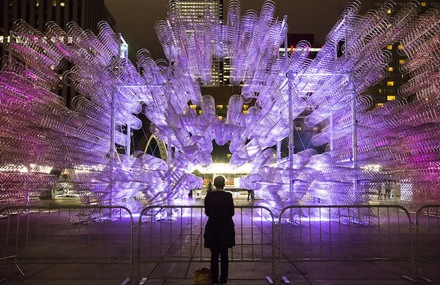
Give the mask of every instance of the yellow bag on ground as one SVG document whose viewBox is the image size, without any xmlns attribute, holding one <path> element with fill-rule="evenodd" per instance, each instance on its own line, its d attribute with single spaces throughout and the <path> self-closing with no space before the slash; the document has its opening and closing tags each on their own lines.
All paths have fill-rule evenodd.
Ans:
<svg viewBox="0 0 440 285">
<path fill-rule="evenodd" d="M 194 272 L 194 284 L 197 285 L 210 285 L 211 283 L 211 279 L 210 270 L 207 268 L 200 268 Z"/>
</svg>

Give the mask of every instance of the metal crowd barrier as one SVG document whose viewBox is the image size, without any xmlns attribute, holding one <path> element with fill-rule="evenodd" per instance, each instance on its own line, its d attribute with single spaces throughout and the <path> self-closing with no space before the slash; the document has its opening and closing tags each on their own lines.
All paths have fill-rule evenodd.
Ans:
<svg viewBox="0 0 440 285">
<path fill-rule="evenodd" d="M 139 279 L 142 279 L 141 264 L 152 263 L 204 262 L 209 267 L 210 255 L 210 250 L 204 247 L 203 232 L 207 220 L 203 206 L 152 206 L 144 209 L 140 214 L 138 228 L 138 257 Z M 235 214 L 233 218 L 235 224 L 236 244 L 230 251 L 229 258 L 230 262 L 246 262 L 255 263 L 260 262 L 268 264 L 272 270 L 270 274 L 274 275 L 275 268 L 274 245 L 275 236 L 274 219 L 272 212 L 268 208 L 257 206 L 235 206 Z M 246 274 L 246 264 L 241 264 L 244 274 Z"/>
<path fill-rule="evenodd" d="M 55 207 L 39 206 L 14 206 L 1 209 L 0 216 L 5 218 L 0 219 L 0 263 L 15 263 L 22 275 L 26 275 L 25 264 L 54 264 L 61 267 L 65 277 L 69 279 L 69 274 L 79 274 L 74 270 L 66 270 L 65 263 L 77 269 L 86 264 L 82 272 L 92 275 L 96 274 L 93 269 L 94 265 L 101 268 L 104 263 L 109 269 L 113 266 L 118 269 L 111 272 L 125 279 L 132 278 L 133 254 L 133 219 L 130 211 L 126 207 L 110 206 L 59 206 Z"/>
<path fill-rule="evenodd" d="M 391 205 L 369 206 L 347 206 L 292 206 L 284 208 L 281 212 L 279 218 L 280 270 L 284 280 L 288 280 L 288 266 L 293 266 L 293 262 L 322 261 L 400 261 L 407 262 L 408 268 L 415 276 L 411 222 L 409 212 L 403 207 Z M 401 275 L 409 280 L 413 277 Z"/>
<path fill-rule="evenodd" d="M 424 205 L 416 212 L 417 246 L 417 273 L 421 278 L 429 280 L 427 277 L 423 276 L 424 272 L 422 271 L 434 272 L 438 271 L 440 259 L 440 205 Z"/>
<path fill-rule="evenodd" d="M 210 251 L 203 247 L 204 226 L 207 220 L 203 206 L 153 206 L 142 209 L 136 228 L 131 212 L 126 207 L 110 206 L 60 206 L 54 207 L 38 206 L 0 208 L 0 264 L 14 264 L 22 275 L 27 274 L 25 264 L 60 264 L 96 266 L 117 266 L 116 274 L 127 281 L 134 278 L 134 264 L 138 269 L 137 276 L 140 280 L 144 266 L 153 263 L 158 264 L 202 262 L 209 267 Z M 230 261 L 240 263 L 246 276 L 246 262 L 251 264 L 260 263 L 271 272 L 262 272 L 270 277 L 288 281 L 289 268 L 298 262 L 323 262 L 340 261 L 344 262 L 399 261 L 405 270 L 412 271 L 412 276 L 417 276 L 429 281 L 422 273 L 433 272 L 440 261 L 440 205 L 425 205 L 417 211 L 415 229 L 412 225 L 409 212 L 403 207 L 394 205 L 318 206 L 290 206 L 283 209 L 275 224 L 273 213 L 267 208 L 259 206 L 236 206 L 234 219 L 236 234 L 236 246 L 230 250 Z M 70 274 L 78 274 L 73 269 Z M 64 273 L 68 277 L 69 271 Z M 402 275 L 408 279 L 412 277 Z"/>
</svg>

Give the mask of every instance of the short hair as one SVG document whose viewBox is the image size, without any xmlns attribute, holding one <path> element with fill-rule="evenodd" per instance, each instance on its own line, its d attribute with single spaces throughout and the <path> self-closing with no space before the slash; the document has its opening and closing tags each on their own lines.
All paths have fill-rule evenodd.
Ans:
<svg viewBox="0 0 440 285">
<path fill-rule="evenodd" d="M 217 188 L 224 188 L 225 184 L 225 178 L 222 176 L 217 176 L 216 178 L 215 176 L 214 182 L 214 186 Z"/>
</svg>

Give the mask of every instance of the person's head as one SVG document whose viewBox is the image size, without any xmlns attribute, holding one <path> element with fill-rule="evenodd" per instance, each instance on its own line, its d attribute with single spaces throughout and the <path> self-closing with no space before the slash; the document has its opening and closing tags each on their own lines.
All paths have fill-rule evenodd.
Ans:
<svg viewBox="0 0 440 285">
<path fill-rule="evenodd" d="M 218 176 L 216 177 L 215 177 L 214 181 L 214 185 L 216 188 L 223 189 L 225 185 L 225 178 L 222 176 Z"/>
</svg>

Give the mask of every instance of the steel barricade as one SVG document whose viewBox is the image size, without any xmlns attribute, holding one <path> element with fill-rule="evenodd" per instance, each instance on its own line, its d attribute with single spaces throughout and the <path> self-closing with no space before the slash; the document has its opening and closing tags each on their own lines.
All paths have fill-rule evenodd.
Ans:
<svg viewBox="0 0 440 285">
<path fill-rule="evenodd" d="M 133 268 L 133 220 L 131 212 L 126 207 L 110 206 L 59 206 L 55 207 L 39 206 L 13 206 L 3 208 L 0 216 L 4 216 L 0 221 L 0 243 L 1 247 L 0 264 L 14 263 L 23 275 L 31 275 L 35 267 L 28 266 L 30 273 L 23 266 L 35 264 L 50 264 L 64 273 L 64 278 L 69 279 L 69 274 L 83 274 L 92 278 L 99 277 L 103 279 L 109 278 L 131 280 Z M 104 276 L 97 276 L 101 271 Z"/>
<path fill-rule="evenodd" d="M 440 205 L 423 205 L 416 213 L 417 261 L 418 259 L 417 270 L 417 274 L 424 279 L 431 280 L 423 276 L 429 275 L 431 279 L 434 275 L 438 279 L 440 276 L 438 272 L 438 268 L 440 261 Z"/>
<path fill-rule="evenodd" d="M 408 268 L 404 269 L 411 271 L 413 276 L 415 275 L 414 266 L 414 257 L 411 221 L 409 212 L 401 206 L 389 205 L 378 206 L 368 205 L 342 206 L 292 206 L 284 208 L 281 212 L 279 218 L 279 242 L 280 270 L 282 275 L 290 271 L 282 267 L 289 263 L 293 266 L 293 262 L 326 262 L 337 261 L 341 262 L 352 261 L 397 261 L 408 262 Z M 403 278 L 412 279 L 412 277 L 402 274 Z M 283 275 L 282 279 L 289 279 Z"/>
<path fill-rule="evenodd" d="M 140 280 L 146 272 L 141 272 L 143 263 L 179 263 L 204 262 L 209 268 L 210 250 L 204 247 L 203 233 L 207 218 L 204 213 L 204 206 L 153 206 L 143 209 L 139 218 L 137 255 Z M 229 252 L 229 262 L 269 263 L 272 276 L 274 275 L 275 260 L 274 255 L 274 243 L 275 237 L 274 220 L 272 212 L 268 208 L 257 206 L 235 206 L 235 214 L 233 218 L 235 224 L 236 244 Z M 243 278 L 250 272 L 243 270 Z M 241 264 L 242 268 L 246 266 Z"/>
</svg>

